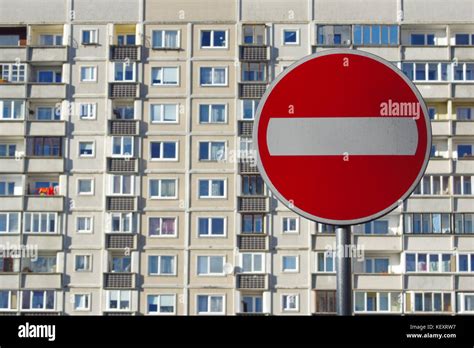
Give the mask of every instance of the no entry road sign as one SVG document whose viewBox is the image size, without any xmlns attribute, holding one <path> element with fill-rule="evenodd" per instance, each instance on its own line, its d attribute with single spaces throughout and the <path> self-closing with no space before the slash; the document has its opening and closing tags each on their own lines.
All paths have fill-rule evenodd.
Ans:
<svg viewBox="0 0 474 348">
<path fill-rule="evenodd" d="M 431 127 L 425 103 L 413 83 L 392 64 L 374 55 L 359 51 L 340 49 L 308 56 L 292 65 L 276 78 L 261 100 L 257 111 L 253 135 L 259 171 L 274 194 L 288 207 L 303 216 L 319 222 L 337 225 L 348 225 L 366 222 L 377 218 L 391 211 L 411 193 L 422 177 L 427 166 L 431 149 Z"/>
</svg>

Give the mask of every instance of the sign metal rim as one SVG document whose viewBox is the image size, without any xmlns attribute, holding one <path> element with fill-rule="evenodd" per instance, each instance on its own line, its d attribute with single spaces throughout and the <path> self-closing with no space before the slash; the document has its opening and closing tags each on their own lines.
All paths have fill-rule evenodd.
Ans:
<svg viewBox="0 0 474 348">
<path fill-rule="evenodd" d="M 401 71 L 393 64 L 378 56 L 367 52 L 343 48 L 338 48 L 312 54 L 305 57 L 295 62 L 288 67 L 273 80 L 267 88 L 259 103 L 254 120 L 253 135 L 253 146 L 255 153 L 256 164 L 260 174 L 271 191 L 285 206 L 299 215 L 316 222 L 332 225 L 344 226 L 360 224 L 372 221 L 388 214 L 399 206 L 405 200 L 410 196 L 424 175 L 428 165 L 431 151 L 432 138 L 431 123 L 428 117 L 428 111 L 424 100 L 421 94 L 413 82 Z M 258 127 L 262 110 L 267 99 L 276 85 L 288 74 L 296 68 L 310 60 L 333 54 L 338 54 L 357 55 L 372 59 L 386 66 L 402 78 L 416 96 L 421 106 L 425 120 L 427 135 L 427 145 L 423 164 L 416 178 L 411 185 L 401 197 L 388 207 L 378 212 L 368 216 L 350 220 L 342 220 L 328 219 L 307 213 L 303 210 L 298 208 L 284 197 L 275 187 L 267 175 L 263 165 L 260 159 L 258 139 Z"/>
</svg>

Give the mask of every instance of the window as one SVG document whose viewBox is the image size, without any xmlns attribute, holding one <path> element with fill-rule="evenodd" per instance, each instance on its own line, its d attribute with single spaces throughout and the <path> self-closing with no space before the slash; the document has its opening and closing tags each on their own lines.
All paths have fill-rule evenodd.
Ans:
<svg viewBox="0 0 474 348">
<path fill-rule="evenodd" d="M 112 213 L 109 220 L 110 224 L 108 227 L 110 232 L 119 233 L 130 233 L 136 230 L 135 227 L 136 221 L 134 217 L 133 213 Z"/>
<path fill-rule="evenodd" d="M 152 85 L 173 86 L 178 86 L 179 82 L 179 72 L 178 67 L 152 67 Z"/>
<path fill-rule="evenodd" d="M 75 255 L 75 271 L 78 272 L 87 272 L 92 270 L 92 265 L 91 260 L 92 256 L 90 255 Z"/>
<path fill-rule="evenodd" d="M 365 260 L 365 273 L 388 273 L 389 271 L 389 259 L 387 258 L 369 258 Z"/>
<path fill-rule="evenodd" d="M 471 195 L 472 191 L 471 176 L 454 176 L 453 178 L 454 190 L 454 194 L 457 195 Z"/>
<path fill-rule="evenodd" d="M 18 233 L 19 231 L 19 225 L 20 213 L 14 212 L 0 212 L 0 233 Z"/>
<path fill-rule="evenodd" d="M 451 296 L 452 297 L 451 293 L 433 292 L 408 292 L 406 295 L 407 308 L 407 312 L 452 312 Z"/>
<path fill-rule="evenodd" d="M 59 108 L 57 110 L 55 107 L 51 106 L 42 106 L 36 108 L 36 120 L 41 121 L 47 121 L 60 120 L 60 116 L 61 116 Z"/>
<path fill-rule="evenodd" d="M 459 254 L 458 257 L 458 263 L 457 261 L 458 268 L 457 272 L 474 272 L 474 254 Z"/>
<path fill-rule="evenodd" d="M 335 256 L 334 252 L 319 252 L 318 251 L 316 260 L 317 264 L 317 272 L 325 272 L 330 273 L 335 272 Z"/>
<path fill-rule="evenodd" d="M 81 82 L 95 82 L 97 78 L 97 67 L 93 66 L 81 66 L 80 71 Z"/>
<path fill-rule="evenodd" d="M 115 72 L 114 77 L 114 81 L 128 82 L 132 82 L 135 81 L 135 63 L 125 62 L 115 62 L 114 65 L 114 70 Z"/>
<path fill-rule="evenodd" d="M 57 261 L 56 255 L 37 255 L 37 256 L 29 258 L 28 257 L 22 258 L 21 262 L 22 272 L 43 273 L 56 273 L 57 271 L 56 265 Z"/>
<path fill-rule="evenodd" d="M 176 299 L 175 295 L 162 294 L 158 295 L 147 295 L 147 302 L 148 314 L 164 314 L 166 315 L 175 314 L 176 310 L 175 307 Z"/>
<path fill-rule="evenodd" d="M 225 218 L 221 217 L 198 217 L 198 233 L 199 237 L 212 237 L 225 236 Z"/>
<path fill-rule="evenodd" d="M 149 179 L 150 193 L 150 198 L 161 199 L 177 199 L 177 179 Z"/>
<path fill-rule="evenodd" d="M 459 64 L 453 66 L 454 72 L 454 80 L 457 81 L 473 81 L 474 79 L 474 63 L 457 63 Z"/>
<path fill-rule="evenodd" d="M 242 214 L 242 233 L 247 234 L 256 234 L 263 233 L 264 220 L 264 216 L 263 215 L 253 214 Z"/>
<path fill-rule="evenodd" d="M 201 32 L 201 48 L 226 48 L 227 46 L 227 31 L 223 30 L 204 30 L 202 31 Z"/>
<path fill-rule="evenodd" d="M 404 233 L 424 234 L 433 233 L 451 233 L 450 218 L 449 214 L 433 213 L 432 214 L 426 213 L 421 214 L 419 213 L 412 214 L 404 214 Z"/>
<path fill-rule="evenodd" d="M 284 45 L 299 45 L 300 41 L 299 34 L 299 30 L 297 29 L 284 29 L 283 32 L 283 40 L 282 40 Z"/>
<path fill-rule="evenodd" d="M 197 274 L 202 276 L 217 275 L 224 275 L 224 268 L 223 270 L 225 260 L 224 256 L 197 256 Z"/>
<path fill-rule="evenodd" d="M 261 82 L 265 82 L 266 80 L 266 70 L 267 64 L 265 63 L 247 63 L 243 62 L 241 66 L 242 74 L 241 72 L 241 77 L 242 81 L 249 82 L 256 82 L 254 81 Z"/>
<path fill-rule="evenodd" d="M 133 156 L 134 152 L 134 138 L 131 136 L 115 136 L 113 137 L 112 138 L 112 153 L 113 157 L 129 157 Z"/>
<path fill-rule="evenodd" d="M 0 181 L 0 196 L 10 196 L 15 195 L 15 183 L 14 181 L 3 181 L 6 179 L 2 179 L 2 181 Z M 18 193 L 16 194 L 17 196 L 18 194 Z"/>
<path fill-rule="evenodd" d="M 55 310 L 55 294 L 54 290 L 23 290 L 22 293 L 22 310 Z"/>
<path fill-rule="evenodd" d="M 242 272 L 247 273 L 259 273 L 264 272 L 265 267 L 264 263 L 265 258 L 263 253 L 242 253 L 241 258 Z"/>
<path fill-rule="evenodd" d="M 224 314 L 224 295 L 197 295 L 197 314 Z"/>
<path fill-rule="evenodd" d="M 63 39 L 62 35 L 58 34 L 41 34 L 39 38 L 39 44 L 42 46 L 59 46 L 63 45 Z"/>
<path fill-rule="evenodd" d="M 107 309 L 114 311 L 128 311 L 131 309 L 130 305 L 131 291 L 127 290 L 108 290 L 107 293 Z"/>
<path fill-rule="evenodd" d="M 265 25 L 243 25 L 243 44 L 248 45 L 264 45 L 266 41 L 265 39 L 266 35 L 266 30 Z"/>
<path fill-rule="evenodd" d="M 410 44 L 413 45 L 435 45 L 435 35 L 432 33 L 412 33 L 410 37 Z"/>
<path fill-rule="evenodd" d="M 299 270 L 299 263 L 298 256 L 294 256 L 292 255 L 290 256 L 282 256 L 282 271 L 285 272 L 298 272 Z"/>
<path fill-rule="evenodd" d="M 283 229 L 283 233 L 298 233 L 299 231 L 299 219 L 296 217 L 284 217 L 282 220 Z"/>
<path fill-rule="evenodd" d="M 110 176 L 111 180 L 111 189 L 110 191 L 112 195 L 132 195 L 134 192 L 134 185 L 135 177 L 131 175 L 112 175 Z"/>
<path fill-rule="evenodd" d="M 178 123 L 178 104 L 151 104 L 150 109 L 150 117 L 152 123 Z"/>
<path fill-rule="evenodd" d="M 180 47 L 180 35 L 178 30 L 152 30 L 152 45 L 153 49 L 176 49 Z"/>
<path fill-rule="evenodd" d="M 458 144 L 457 147 L 457 157 L 460 158 L 467 157 L 471 157 L 473 152 L 472 153 L 473 146 L 469 144 Z"/>
<path fill-rule="evenodd" d="M 176 256 L 168 256 L 160 255 L 158 256 L 148 256 L 148 271 L 149 275 L 176 275 Z"/>
<path fill-rule="evenodd" d="M 244 313 L 263 313 L 263 297 L 261 296 L 243 296 L 241 302 L 241 311 Z"/>
<path fill-rule="evenodd" d="M 381 45 L 385 46 L 392 45 L 398 45 L 399 40 L 398 35 L 399 28 L 395 25 L 354 25 L 354 45 Z"/>
<path fill-rule="evenodd" d="M 460 33 L 456 34 L 455 35 L 455 45 L 473 45 L 474 43 L 474 34 Z"/>
<path fill-rule="evenodd" d="M 200 104 L 199 107 L 199 123 L 204 124 L 212 124 L 216 123 L 219 124 L 227 122 L 227 108 L 225 104 Z"/>
<path fill-rule="evenodd" d="M 428 107 L 428 113 L 430 120 L 435 120 L 437 115 L 437 108 L 435 107 Z"/>
<path fill-rule="evenodd" d="M 245 195 L 263 195 L 264 193 L 264 183 L 262 177 L 259 175 L 242 175 L 242 194 Z"/>
<path fill-rule="evenodd" d="M 177 234 L 177 227 L 176 229 L 177 221 L 177 217 L 150 217 L 148 221 L 148 235 L 152 237 L 175 237 Z"/>
<path fill-rule="evenodd" d="M 80 216 L 76 217 L 76 232 L 79 233 L 92 233 L 93 229 L 93 218 L 89 216 Z"/>
<path fill-rule="evenodd" d="M 8 82 L 25 82 L 26 80 L 26 64 L 0 64 L 0 79 L 2 79 Z"/>
<path fill-rule="evenodd" d="M 3 310 L 16 310 L 18 305 L 18 292 L 13 290 L 0 290 L 0 309 Z"/>
<path fill-rule="evenodd" d="M 474 233 L 474 214 L 468 213 L 463 213 L 465 214 L 456 213 L 458 214 L 454 214 L 454 223 L 455 233 L 464 234 L 462 233 L 470 234 Z"/>
<path fill-rule="evenodd" d="M 319 313 L 336 313 L 336 291 L 322 291 L 318 290 L 317 292 L 316 290 L 316 312 Z"/>
<path fill-rule="evenodd" d="M 254 152 L 253 145 L 253 139 L 250 137 L 240 137 L 239 142 L 239 152 L 238 154 L 239 158 L 245 159 L 249 159 L 254 158 L 255 150 Z"/>
<path fill-rule="evenodd" d="M 444 195 L 449 194 L 449 176 L 425 175 L 415 189 L 413 193 L 415 195 Z"/>
<path fill-rule="evenodd" d="M 123 273 L 127 273 L 131 272 L 131 256 L 113 256 L 109 267 L 112 272 Z"/>
<path fill-rule="evenodd" d="M 97 104 L 93 103 L 80 103 L 79 106 L 79 115 L 80 119 L 87 120 L 96 118 L 97 106 Z"/>
<path fill-rule="evenodd" d="M 243 100 L 242 101 L 242 119 L 247 120 L 253 120 L 256 114 L 257 109 L 258 107 L 259 99 L 245 99 Z"/>
<path fill-rule="evenodd" d="M 177 160 L 178 158 L 178 142 L 162 141 L 164 142 L 150 142 L 150 152 L 151 160 L 160 160 L 164 161 Z"/>
<path fill-rule="evenodd" d="M 472 110 L 474 110 L 470 107 L 457 107 L 456 110 L 456 119 L 459 120 L 471 120 L 473 119 L 472 114 Z"/>
<path fill-rule="evenodd" d="M 19 100 L 0 100 L 0 120 L 12 120 L 23 119 L 24 117 L 24 102 Z"/>
<path fill-rule="evenodd" d="M 90 310 L 90 295 L 88 294 L 74 294 L 74 310 L 79 311 L 86 311 Z"/>
<path fill-rule="evenodd" d="M 0 272 L 19 272 L 20 270 L 20 257 L 4 256 L 0 258 Z"/>
<path fill-rule="evenodd" d="M 407 253 L 405 256 L 405 264 L 406 272 L 451 272 L 451 268 L 454 263 L 452 254 L 436 254 L 432 253 L 428 254 L 424 253 Z"/>
<path fill-rule="evenodd" d="M 77 194 L 80 195 L 93 195 L 94 193 L 94 184 L 93 179 L 78 179 L 77 182 Z"/>
<path fill-rule="evenodd" d="M 474 293 L 458 293 L 458 311 L 461 313 L 470 313 L 474 312 Z M 0 298 L 1 300 L 1 296 L 0 294 Z"/>
<path fill-rule="evenodd" d="M 290 294 L 286 295 L 282 295 L 282 310 L 285 311 L 298 311 L 299 309 L 299 295 L 295 294 Z"/>
<path fill-rule="evenodd" d="M 377 220 L 364 224 L 364 233 L 367 234 L 388 234 L 389 232 L 389 224 L 387 220 Z"/>
<path fill-rule="evenodd" d="M 402 63 L 402 70 L 407 76 L 409 78 L 414 81 L 448 81 L 448 63 L 413 63 Z"/>
<path fill-rule="evenodd" d="M 57 213 L 30 213 L 28 212 L 24 214 L 24 233 L 56 233 L 57 229 Z"/>
<path fill-rule="evenodd" d="M 321 25 L 317 27 L 317 45 L 349 45 L 351 42 L 351 27 L 347 25 Z"/>
<path fill-rule="evenodd" d="M 132 46 L 136 44 L 136 38 L 135 34 L 121 34 L 117 36 L 117 44 L 120 46 Z"/>
<path fill-rule="evenodd" d="M 354 311 L 357 312 L 401 312 L 401 293 L 395 292 L 355 292 Z"/>
<path fill-rule="evenodd" d="M 84 142 L 79 142 L 79 157 L 93 157 L 94 155 L 94 142 L 92 141 L 86 141 Z"/>
<path fill-rule="evenodd" d="M 42 83 L 61 83 L 61 79 L 62 79 L 60 71 L 46 70 L 41 70 L 37 72 L 37 82 Z"/>
<path fill-rule="evenodd" d="M 217 161 L 224 160 L 226 155 L 226 142 L 199 142 L 199 161 Z"/>
<path fill-rule="evenodd" d="M 16 144 L 0 144 L 0 157 L 15 157 L 16 153 Z"/>
<path fill-rule="evenodd" d="M 222 179 L 207 179 L 205 180 L 199 180 L 199 198 L 225 198 L 226 194 L 226 181 Z"/>
<path fill-rule="evenodd" d="M 227 67 L 200 67 L 200 86 L 227 86 Z"/>
<path fill-rule="evenodd" d="M 114 104 L 113 113 L 114 119 L 119 120 L 131 120 L 135 118 L 134 109 L 134 107 L 132 103 L 131 104 L 115 105 Z"/>
<path fill-rule="evenodd" d="M 98 42 L 98 30 L 96 29 L 90 29 L 86 30 L 82 30 L 82 44 L 85 45 L 97 44 Z"/>
</svg>

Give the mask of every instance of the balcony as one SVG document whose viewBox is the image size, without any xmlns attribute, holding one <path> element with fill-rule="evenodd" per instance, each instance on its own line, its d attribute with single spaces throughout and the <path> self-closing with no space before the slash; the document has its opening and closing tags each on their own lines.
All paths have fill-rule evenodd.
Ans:
<svg viewBox="0 0 474 348">
<path fill-rule="evenodd" d="M 456 135 L 461 135 L 472 136 L 474 133 L 474 122 L 472 121 L 463 121 L 459 120 L 454 122 L 453 130 L 453 134 Z"/>
<path fill-rule="evenodd" d="M 400 59 L 400 52 L 398 46 L 357 46 L 354 48 L 360 51 L 371 53 L 379 56 L 389 61 L 399 61 Z"/>
<path fill-rule="evenodd" d="M 19 83 L 1 82 L 0 85 L 0 94 L 2 98 L 9 99 L 22 99 L 26 98 L 26 93 L 27 89 L 25 83 Z"/>
<path fill-rule="evenodd" d="M 268 250 L 269 245 L 268 240 L 269 242 L 268 236 L 259 234 L 239 234 L 238 237 L 238 246 L 241 251 L 257 251 Z"/>
<path fill-rule="evenodd" d="M 450 198 L 448 195 L 444 196 L 418 196 L 412 195 L 406 202 L 406 211 L 415 212 L 444 212 L 449 213 L 451 210 L 450 202 Z"/>
<path fill-rule="evenodd" d="M 26 134 L 29 136 L 66 136 L 66 121 L 28 121 L 26 127 Z"/>
<path fill-rule="evenodd" d="M 402 59 L 407 61 L 412 60 L 426 60 L 426 59 L 434 61 L 442 61 L 449 60 L 449 51 L 447 46 L 404 46 L 402 50 Z"/>
<path fill-rule="evenodd" d="M 68 51 L 66 46 L 30 46 L 29 58 L 31 62 L 66 62 L 68 59 Z"/>
<path fill-rule="evenodd" d="M 432 135 L 435 136 L 448 136 L 451 134 L 451 130 L 450 123 L 448 120 L 441 120 L 439 121 L 431 121 Z"/>
<path fill-rule="evenodd" d="M 257 83 L 253 82 L 243 82 L 239 83 L 239 98 L 246 99 L 260 99 L 264 94 L 266 90 L 267 86 L 268 85 L 264 82 Z"/>
<path fill-rule="evenodd" d="M 239 212 L 267 212 L 268 210 L 268 198 L 264 196 L 249 197 L 245 197 L 241 196 L 242 197 L 238 197 L 239 203 Z"/>
<path fill-rule="evenodd" d="M 125 289 L 130 289 L 136 287 L 136 273 L 111 273 L 104 273 L 104 288 Z"/>
<path fill-rule="evenodd" d="M 473 84 L 463 83 L 453 83 L 453 87 L 452 85 L 453 91 L 453 97 L 458 98 L 470 99 L 474 98 L 474 86 Z"/>
<path fill-rule="evenodd" d="M 402 289 L 402 275 L 398 274 L 378 274 L 354 274 L 354 289 L 363 290 L 397 290 Z"/>
<path fill-rule="evenodd" d="M 474 203 L 472 197 L 473 196 L 465 196 L 463 197 L 455 197 L 454 200 L 454 211 L 459 212 L 472 212 Z"/>
<path fill-rule="evenodd" d="M 0 289 L 18 289 L 20 281 L 20 273 L 11 273 L 1 272 L 0 275 L 1 282 L 0 283 Z"/>
<path fill-rule="evenodd" d="M 64 210 L 64 196 L 53 196 L 29 195 L 25 197 L 25 210 L 30 211 L 50 211 L 59 212 Z"/>
<path fill-rule="evenodd" d="M 31 173 L 60 173 L 64 172 L 64 159 L 61 157 L 26 157 L 26 172 Z"/>
<path fill-rule="evenodd" d="M 56 251 L 63 250 L 63 235 L 50 233 L 51 234 L 43 234 L 39 235 L 33 234 L 23 234 L 23 244 L 28 245 L 33 245 L 37 246 L 38 250 L 47 251 Z"/>
<path fill-rule="evenodd" d="M 455 278 L 455 288 L 456 290 L 465 291 L 474 291 L 474 282 L 472 276 L 473 275 L 457 275 Z"/>
<path fill-rule="evenodd" d="M 252 137 L 253 133 L 253 126 L 254 122 L 252 121 L 239 121 L 238 124 L 238 135 L 241 136 L 248 137 Z"/>
<path fill-rule="evenodd" d="M 474 157 L 470 157 L 468 158 L 458 159 L 454 162 L 455 172 L 458 174 L 470 174 L 474 173 Z"/>
<path fill-rule="evenodd" d="M 140 60 L 140 46 L 132 45 L 121 46 L 115 45 L 111 45 L 110 48 L 110 60 L 130 60 L 135 61 Z"/>
<path fill-rule="evenodd" d="M 333 245 L 334 242 L 335 244 L 335 234 L 331 235 L 325 235 L 315 234 L 317 235 L 312 235 L 312 249 L 315 250 L 326 250 L 328 245 Z"/>
<path fill-rule="evenodd" d="M 0 121 L 0 136 L 16 136 L 23 137 L 25 133 L 25 128 L 24 121 L 21 119 L 17 119 L 19 120 Z"/>
<path fill-rule="evenodd" d="M 354 235 L 354 243 L 359 246 L 363 246 L 364 250 L 370 251 L 393 252 L 402 252 L 403 241 L 401 236 L 397 235 Z"/>
<path fill-rule="evenodd" d="M 0 196 L 0 211 L 19 211 L 23 210 L 23 196 Z"/>
<path fill-rule="evenodd" d="M 139 121 L 135 120 L 109 120 L 109 134 L 112 135 L 138 135 L 139 131 Z"/>
<path fill-rule="evenodd" d="M 427 273 L 423 274 L 405 274 L 405 288 L 408 289 L 427 290 L 446 291 L 450 291 L 454 290 L 454 283 L 452 275 L 440 274 L 432 274 Z"/>
<path fill-rule="evenodd" d="M 250 161 L 242 160 L 239 163 L 239 174 L 258 174 L 259 172 L 256 164 L 254 161 Z"/>
<path fill-rule="evenodd" d="M 423 98 L 432 99 L 444 100 L 450 97 L 450 87 L 448 83 L 445 83 L 416 83 L 416 86 L 420 92 Z"/>
<path fill-rule="evenodd" d="M 66 99 L 66 84 L 62 83 L 48 84 L 50 83 L 28 83 L 28 94 L 29 98 L 44 99 Z"/>
<path fill-rule="evenodd" d="M 24 160 L 23 158 L 1 157 L 0 156 L 1 164 L 0 169 L 0 173 L 23 173 L 24 171 Z M 3 125 L 0 125 L 0 130 L 2 126 Z"/>
<path fill-rule="evenodd" d="M 135 211 L 136 209 L 136 204 L 137 200 L 136 197 L 112 197 L 108 196 L 110 197 L 106 197 L 106 202 L 107 210 L 110 211 Z"/>
<path fill-rule="evenodd" d="M 111 98 L 118 99 L 134 99 L 139 97 L 139 85 L 135 83 L 110 83 L 109 97 Z"/>
<path fill-rule="evenodd" d="M 138 170 L 138 160 L 134 158 L 109 158 L 111 157 L 107 158 L 107 168 L 108 172 L 115 173 L 126 173 L 137 172 Z"/>
<path fill-rule="evenodd" d="M 426 174 L 448 174 L 452 172 L 453 171 L 452 160 L 447 158 L 436 157 L 434 158 L 430 158 L 426 172 Z"/>
<path fill-rule="evenodd" d="M 335 290 L 336 288 L 336 277 L 335 273 L 314 273 L 316 274 L 312 274 L 312 287 L 313 289 L 322 290 Z"/>
<path fill-rule="evenodd" d="M 264 290 L 268 289 L 269 285 L 268 282 L 268 275 L 266 274 L 238 274 L 237 277 L 237 288 L 240 289 Z"/>
<path fill-rule="evenodd" d="M 106 234 L 106 248 L 109 249 L 126 249 L 131 250 L 136 249 L 136 246 L 137 238 L 136 234 L 118 233 L 114 234 Z"/>
<path fill-rule="evenodd" d="M 239 56 L 241 61 L 266 61 L 270 60 L 270 48 L 269 46 L 261 45 L 241 45 L 240 48 L 240 54 Z"/>
<path fill-rule="evenodd" d="M 21 287 L 29 289 L 62 289 L 62 273 L 21 273 Z"/>
<path fill-rule="evenodd" d="M 442 251 L 452 250 L 453 246 L 452 236 L 448 234 L 405 234 L 404 237 L 404 251 L 426 251 L 427 245 L 429 245 L 429 251 L 437 251 L 444 252 Z"/>
<path fill-rule="evenodd" d="M 452 57 L 458 59 L 458 61 L 462 61 L 466 60 L 467 61 L 474 60 L 474 51 L 472 47 L 460 46 L 454 46 L 456 47 L 452 47 Z"/>
<path fill-rule="evenodd" d="M 3 62 L 15 62 L 19 60 L 20 62 L 24 62 L 28 60 L 27 54 L 27 50 L 26 46 L 2 46 L 0 50 L 0 61 Z"/>
</svg>

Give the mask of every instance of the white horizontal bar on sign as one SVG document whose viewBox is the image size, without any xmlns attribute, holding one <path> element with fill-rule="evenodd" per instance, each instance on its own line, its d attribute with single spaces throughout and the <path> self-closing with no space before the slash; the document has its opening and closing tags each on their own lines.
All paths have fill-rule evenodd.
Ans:
<svg viewBox="0 0 474 348">
<path fill-rule="evenodd" d="M 415 119 L 408 117 L 375 116 L 377 117 L 301 117 L 270 118 L 267 130 L 267 142 L 270 156 L 324 156 L 349 154 L 350 155 L 414 155 L 418 145 L 418 132 Z"/>
</svg>

